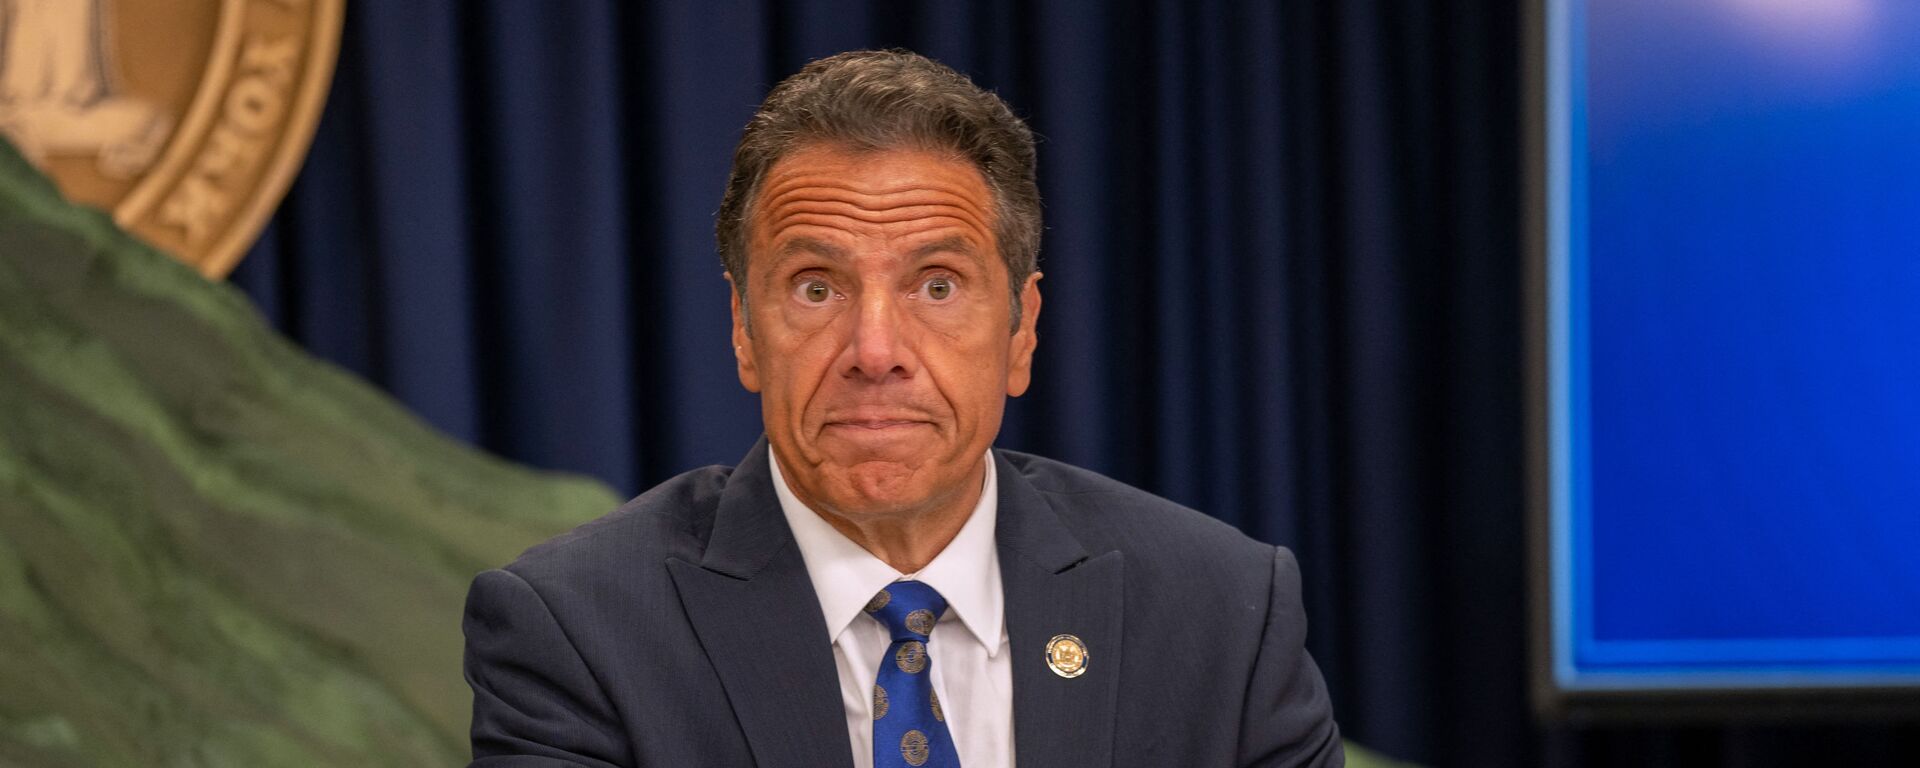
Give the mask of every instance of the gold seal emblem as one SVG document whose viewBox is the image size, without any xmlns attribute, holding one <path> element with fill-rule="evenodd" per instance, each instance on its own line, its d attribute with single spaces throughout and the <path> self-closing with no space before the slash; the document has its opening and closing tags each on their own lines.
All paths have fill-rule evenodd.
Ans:
<svg viewBox="0 0 1920 768">
<path fill-rule="evenodd" d="M 864 608 L 867 613 L 874 613 L 885 607 L 891 601 L 891 596 L 890 591 L 883 589 L 871 598 Z"/>
<path fill-rule="evenodd" d="M 332 73 L 339 42 L 343 0 L 0 0 L 0 131 L 73 202 L 108 210 L 122 228 L 215 278 L 226 275 L 253 242 L 291 182 L 307 150 Z"/>
<path fill-rule="evenodd" d="M 918 730 L 909 730 L 903 735 L 900 746 L 903 759 L 910 765 L 919 766 L 925 763 L 930 755 L 928 740 L 925 734 Z"/>
<path fill-rule="evenodd" d="M 876 684 L 873 688 L 873 719 L 878 720 L 884 718 L 889 710 L 889 699 L 884 689 Z"/>
<path fill-rule="evenodd" d="M 918 641 L 908 641 L 899 648 L 895 655 L 896 666 L 902 671 L 911 674 L 917 674 L 927 667 L 927 655 L 925 645 Z"/>
<path fill-rule="evenodd" d="M 905 619 L 905 625 L 910 631 L 924 636 L 929 635 L 935 625 L 936 620 L 931 610 L 925 609 L 918 609 L 909 613 Z"/>
<path fill-rule="evenodd" d="M 1074 678 L 1084 674 L 1090 656 L 1086 647 L 1079 638 L 1070 634 L 1059 634 L 1050 639 L 1045 650 L 1048 666 L 1056 674 L 1064 678 Z"/>
<path fill-rule="evenodd" d="M 942 708 L 936 692 L 929 690 L 929 697 L 931 710 L 936 721 L 944 722 L 944 716 Z"/>
</svg>

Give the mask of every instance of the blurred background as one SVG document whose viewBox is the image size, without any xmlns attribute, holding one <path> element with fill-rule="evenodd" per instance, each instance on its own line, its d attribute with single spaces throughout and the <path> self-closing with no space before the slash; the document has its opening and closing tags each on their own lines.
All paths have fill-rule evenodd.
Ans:
<svg viewBox="0 0 1920 768">
<path fill-rule="evenodd" d="M 1204 511 L 1300 556 L 1311 628 L 1308 644 L 1326 676 L 1345 736 L 1396 759 L 1441 766 L 1920 765 L 1920 739 L 1910 721 L 1842 716 L 1816 720 L 1539 718 L 1530 699 L 1530 639 L 1529 464 L 1540 435 L 1535 409 L 1542 231 L 1542 97 L 1545 2 L 1416 0 L 1117 2 L 692 2 L 369 0 L 348 3 L 332 85 L 303 169 L 230 282 L 271 326 L 302 349 L 378 386 L 434 430 L 514 462 L 596 480 L 622 499 L 696 465 L 737 462 L 760 432 L 757 400 L 739 387 L 729 349 L 727 295 L 711 233 L 734 142 L 767 88 L 811 59 L 853 48 L 905 47 L 944 61 L 1004 97 L 1038 132 L 1045 224 L 1040 341 L 1032 390 L 1011 403 L 999 445 L 1075 463 Z M 1669 69 L 1635 70 L 1640 42 L 1617 45 L 1616 84 L 1689 72 L 1690 43 L 1676 41 Z M 447 558 L 447 580 L 539 538 L 502 529 L 489 548 Z M 603 498 L 583 484 L 528 532 L 586 519 Z M 1651 208 L 1617 214 L 1616 237 L 1630 237 Z M 1890 473 L 1920 472 L 1920 454 L 1893 454 Z M 1616 200 L 1648 205 L 1630 186 L 1615 186 Z M 1914 101 L 1888 124 L 1914 127 Z M 1920 214 L 1891 204 L 1889 221 Z"/>
</svg>

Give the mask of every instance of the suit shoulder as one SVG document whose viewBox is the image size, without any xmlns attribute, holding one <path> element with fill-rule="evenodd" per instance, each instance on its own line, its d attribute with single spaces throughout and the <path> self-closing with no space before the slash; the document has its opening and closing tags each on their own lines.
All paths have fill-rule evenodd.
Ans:
<svg viewBox="0 0 1920 768">
<path fill-rule="evenodd" d="M 632 570 L 637 562 L 660 562 L 671 556 L 698 561 L 710 533 L 720 496 L 734 468 L 717 465 L 692 470 L 660 483 L 612 511 L 525 550 L 507 569 L 536 585 L 555 580 L 571 582 L 581 577 Z"/>
<path fill-rule="evenodd" d="M 1047 500 L 1091 550 L 1120 549 L 1131 560 L 1163 560 L 1175 565 L 1182 562 L 1231 560 L 1234 564 L 1258 564 L 1269 568 L 1275 548 L 1252 539 L 1234 527 L 1205 514 L 1101 474 L 1047 458 L 1011 451 L 1000 451 L 1010 465 Z"/>
</svg>

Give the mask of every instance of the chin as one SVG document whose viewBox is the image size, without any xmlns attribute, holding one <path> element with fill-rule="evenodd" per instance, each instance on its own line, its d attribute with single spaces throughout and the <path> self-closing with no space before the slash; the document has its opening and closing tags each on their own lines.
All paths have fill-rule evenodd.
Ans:
<svg viewBox="0 0 1920 768">
<path fill-rule="evenodd" d="M 844 497 L 838 500 L 844 514 L 860 516 L 883 516 L 909 513 L 926 506 L 933 492 L 914 469 L 906 465 L 892 462 L 870 461 L 855 465 L 847 470 L 841 490 Z"/>
</svg>

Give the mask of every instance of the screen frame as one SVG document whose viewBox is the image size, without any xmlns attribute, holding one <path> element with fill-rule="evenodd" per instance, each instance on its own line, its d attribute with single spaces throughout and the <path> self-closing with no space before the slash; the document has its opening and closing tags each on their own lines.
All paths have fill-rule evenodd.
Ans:
<svg viewBox="0 0 1920 768">
<path fill-rule="evenodd" d="M 1546 722 L 1665 722 L 1920 720 L 1920 683 L 1865 686 L 1627 686 L 1563 686 L 1559 672 L 1563 625 L 1558 597 L 1555 547 L 1561 543 L 1555 515 L 1556 467 L 1563 459 L 1554 454 L 1554 291 L 1556 287 L 1552 251 L 1558 229 L 1566 224 L 1555 220 L 1556 153 L 1568 150 L 1555 144 L 1567 128 L 1555 122 L 1564 111 L 1555 101 L 1554 78 L 1563 76 L 1554 55 L 1560 42 L 1553 37 L 1574 0 L 1525 0 L 1522 4 L 1522 186 L 1525 209 L 1521 218 L 1525 415 L 1529 661 L 1529 695 L 1536 716 Z"/>
</svg>

